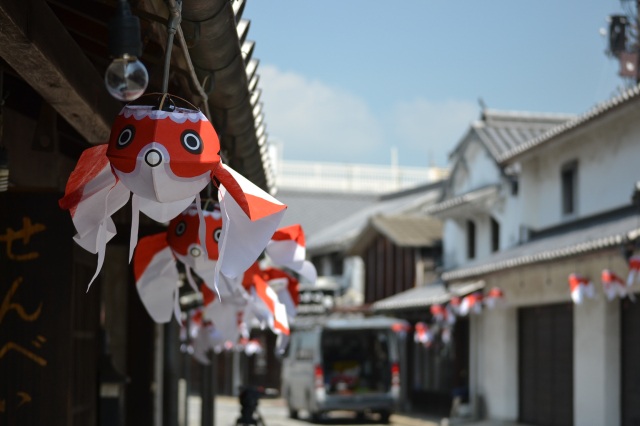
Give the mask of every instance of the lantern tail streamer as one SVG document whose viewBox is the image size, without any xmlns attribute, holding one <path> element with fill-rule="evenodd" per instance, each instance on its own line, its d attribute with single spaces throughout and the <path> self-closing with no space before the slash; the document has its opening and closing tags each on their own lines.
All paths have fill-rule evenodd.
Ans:
<svg viewBox="0 0 640 426">
<path fill-rule="evenodd" d="M 256 274 L 253 278 L 252 298 L 250 302 L 253 314 L 261 321 L 266 322 L 274 333 L 279 334 L 284 334 L 289 335 L 289 327 L 287 314 L 285 305 L 281 303 L 275 291 L 269 286 L 267 282 Z"/>
<path fill-rule="evenodd" d="M 265 273 L 271 272 L 270 276 L 275 274 L 275 276 L 269 278 L 267 282 L 268 284 L 275 292 L 279 302 L 283 304 L 285 308 L 289 322 L 293 321 L 297 314 L 296 307 L 298 298 L 297 285 L 298 281 L 284 272 L 273 268 L 268 268 Z M 295 288 L 295 294 L 292 294 L 292 289 Z M 293 283 L 296 285 L 289 285 Z"/>
<path fill-rule="evenodd" d="M 208 359 L 207 352 L 211 349 L 213 349 L 211 333 L 212 334 L 214 330 L 210 330 L 211 326 L 202 326 L 197 329 L 196 337 L 193 340 L 193 357 L 200 363 L 204 365 L 210 365 L 210 360 Z"/>
<path fill-rule="evenodd" d="M 278 355 L 283 355 L 285 352 L 290 340 L 290 335 L 282 334 L 282 333 L 277 335 L 276 343 L 275 346 L 275 350 Z"/>
<path fill-rule="evenodd" d="M 218 334 L 215 343 L 217 345 L 222 345 L 226 342 L 230 342 L 234 344 L 238 341 L 240 334 L 240 329 L 238 323 L 238 316 L 241 309 L 242 300 L 232 300 L 228 298 L 224 303 L 219 299 L 215 300 L 204 309 L 204 317 L 212 322 Z"/>
<path fill-rule="evenodd" d="M 189 266 L 185 266 L 185 270 L 187 279 L 187 281 L 192 289 L 196 292 L 200 291 L 199 290 L 194 278 L 190 267 Z"/>
<path fill-rule="evenodd" d="M 175 258 L 167 243 L 165 233 L 160 233 L 140 239 L 133 261 L 136 289 L 145 308 L 154 321 L 158 323 L 165 323 L 170 321 L 173 314 L 180 322 L 179 306 L 177 314 L 175 307 L 177 296 L 179 278 Z"/>
<path fill-rule="evenodd" d="M 130 241 L 129 252 L 129 262 L 130 264 L 138 241 L 139 223 L 139 199 L 141 198 L 134 194 L 133 193 L 131 200 L 131 215 Z"/>
</svg>

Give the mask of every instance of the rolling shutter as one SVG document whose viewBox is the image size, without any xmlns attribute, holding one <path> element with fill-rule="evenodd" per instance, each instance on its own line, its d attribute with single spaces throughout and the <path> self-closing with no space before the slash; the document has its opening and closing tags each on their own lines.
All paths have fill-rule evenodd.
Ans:
<svg viewBox="0 0 640 426">
<path fill-rule="evenodd" d="M 528 424 L 542 426 L 569 425 L 573 424 L 573 306 L 569 304 L 562 304 L 524 308 L 519 311 L 519 361 L 520 421 Z"/>
</svg>

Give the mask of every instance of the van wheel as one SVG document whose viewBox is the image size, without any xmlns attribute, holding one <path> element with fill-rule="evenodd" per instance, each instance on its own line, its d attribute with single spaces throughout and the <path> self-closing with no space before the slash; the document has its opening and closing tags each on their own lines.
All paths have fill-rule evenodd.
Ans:
<svg viewBox="0 0 640 426">
<path fill-rule="evenodd" d="M 391 412 L 389 411 L 381 411 L 379 414 L 379 422 L 383 424 L 389 424 Z"/>
<path fill-rule="evenodd" d="M 294 419 L 298 419 L 299 415 L 298 414 L 298 410 L 294 409 L 290 407 L 289 408 L 288 410 L 289 414 L 289 418 Z"/>
<path fill-rule="evenodd" d="M 311 411 L 310 414 L 311 421 L 314 423 L 319 423 L 322 419 L 322 413 L 317 411 Z"/>
</svg>

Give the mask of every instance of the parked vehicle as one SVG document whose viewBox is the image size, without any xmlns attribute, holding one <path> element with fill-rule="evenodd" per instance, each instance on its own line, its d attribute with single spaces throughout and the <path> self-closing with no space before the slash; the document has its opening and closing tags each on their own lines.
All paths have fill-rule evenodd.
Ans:
<svg viewBox="0 0 640 426">
<path fill-rule="evenodd" d="M 331 318 L 311 319 L 297 318 L 292 330 L 290 343 L 282 364 L 282 393 L 288 404 L 290 417 L 297 418 L 299 410 L 306 410 L 313 420 L 319 420 L 324 413 L 335 410 L 347 410 L 356 412 L 360 416 L 372 413 L 378 414 L 380 422 L 387 423 L 391 414 L 396 408 L 400 395 L 400 375 L 399 336 L 396 331 L 406 329 L 407 324 L 404 320 L 382 317 Z"/>
</svg>

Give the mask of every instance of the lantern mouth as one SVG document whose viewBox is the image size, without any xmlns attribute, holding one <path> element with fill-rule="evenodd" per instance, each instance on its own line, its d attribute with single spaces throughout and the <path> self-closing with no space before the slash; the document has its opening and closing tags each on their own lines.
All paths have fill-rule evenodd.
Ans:
<svg viewBox="0 0 640 426">
<path fill-rule="evenodd" d="M 161 164 L 163 160 L 163 158 L 162 154 L 159 150 L 155 149 L 151 149 L 146 153 L 144 158 L 146 163 L 151 167 L 155 167 Z"/>
<path fill-rule="evenodd" d="M 206 281 L 213 272 L 214 272 L 217 261 L 213 259 L 211 259 L 204 255 L 204 252 L 199 244 L 190 244 L 185 253 L 181 253 L 172 247 L 173 252 L 180 262 L 189 267 L 194 271 L 202 278 Z M 195 258 L 193 254 L 193 253 L 195 247 L 200 254 Z M 209 253 L 210 257 L 211 253 Z"/>
</svg>

